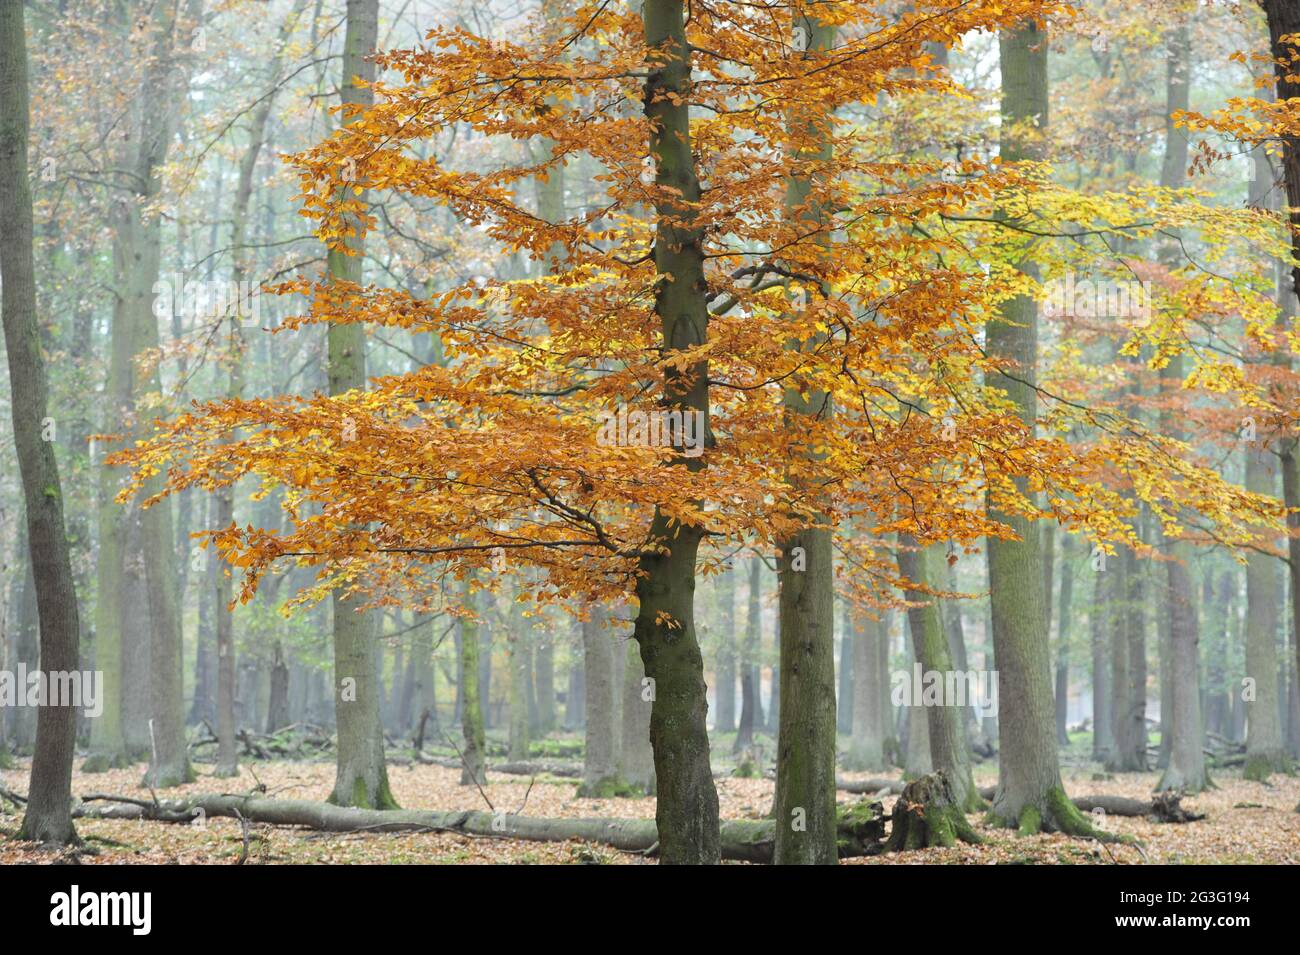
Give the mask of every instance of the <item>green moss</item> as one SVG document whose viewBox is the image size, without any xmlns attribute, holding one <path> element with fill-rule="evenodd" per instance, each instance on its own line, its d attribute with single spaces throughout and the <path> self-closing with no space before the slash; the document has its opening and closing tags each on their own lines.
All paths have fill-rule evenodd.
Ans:
<svg viewBox="0 0 1300 955">
<path fill-rule="evenodd" d="M 1291 768 L 1285 757 L 1280 755 L 1257 754 L 1252 756 L 1248 755 L 1243 770 L 1243 779 L 1265 783 L 1273 773 L 1291 773 Z"/>
<path fill-rule="evenodd" d="M 1136 845 L 1138 841 L 1131 837 L 1108 832 L 1093 825 L 1089 820 L 1074 804 L 1061 787 L 1055 787 L 1047 793 L 1047 802 L 1055 828 L 1068 835 L 1096 839 L 1101 842 L 1110 842 Z"/>
<path fill-rule="evenodd" d="M 590 785 L 584 784 L 578 787 L 577 793 L 579 797 L 596 799 L 609 798 L 633 798 L 643 796 L 645 792 L 640 788 L 630 784 L 618 777 L 608 777 Z"/>
<path fill-rule="evenodd" d="M 96 774 L 115 769 L 121 769 L 130 767 L 130 761 L 125 753 L 118 752 L 113 754 L 102 752 L 92 754 L 82 763 L 81 772 L 88 774 Z"/>
<path fill-rule="evenodd" d="M 1018 834 L 1023 837 L 1036 834 L 1042 830 L 1042 815 L 1035 806 L 1025 806 L 1021 811 L 1018 822 Z"/>
</svg>

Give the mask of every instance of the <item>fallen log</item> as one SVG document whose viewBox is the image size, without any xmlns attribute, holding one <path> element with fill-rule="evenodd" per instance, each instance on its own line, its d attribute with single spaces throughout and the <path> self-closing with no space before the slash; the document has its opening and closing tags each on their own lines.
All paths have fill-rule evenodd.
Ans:
<svg viewBox="0 0 1300 955">
<path fill-rule="evenodd" d="M 583 771 L 581 765 L 531 761 L 515 761 L 511 762 L 489 764 L 485 769 L 490 773 L 500 773 L 510 775 L 549 775 L 562 778 L 580 778 Z M 422 764 L 442 766 L 446 768 L 461 769 L 463 765 L 461 760 L 444 757 L 431 756 L 421 753 L 416 756 L 416 760 Z"/>
<path fill-rule="evenodd" d="M 854 794 L 875 795 L 885 794 L 900 795 L 906 785 L 904 781 L 879 778 L 874 778 L 856 781 L 837 778 L 836 785 L 838 790 Z"/>
<path fill-rule="evenodd" d="M 1181 793 L 1164 792 L 1147 801 L 1118 796 L 1100 795 L 1074 797 L 1072 801 L 1081 811 L 1091 813 L 1098 810 L 1109 815 L 1129 817 L 1149 817 L 1159 822 L 1176 823 L 1187 823 L 1205 818 L 1204 814 L 1198 814 L 1180 806 Z M 881 795 L 885 794 L 902 795 L 907 782 L 882 778 L 854 781 L 837 778 L 837 790 L 857 794 Z M 985 800 L 993 800 L 996 787 L 988 786 L 979 788 L 979 796 Z"/>
<path fill-rule="evenodd" d="M 281 800 L 257 796 L 218 794 L 201 795 L 188 799 L 154 801 L 102 794 L 85 796 L 74 809 L 74 818 L 138 819 L 185 825 L 209 817 L 246 818 L 249 822 L 281 826 L 299 826 L 330 832 L 448 832 L 472 837 L 509 838 L 549 842 L 575 840 L 605 844 L 623 851 L 651 855 L 659 844 L 654 819 L 543 818 L 477 811 L 369 810 L 303 800 Z M 878 851 L 884 828 L 883 808 L 877 803 L 862 802 L 838 808 L 840 857 L 871 854 Z M 762 863 L 772 862 L 776 821 L 764 820 L 724 820 L 721 825 L 722 858 L 729 860 Z M 99 800 L 116 804 L 101 808 L 86 805 Z"/>
<path fill-rule="evenodd" d="M 1071 801 L 1081 811 L 1091 813 L 1099 811 L 1109 815 L 1129 817 L 1149 817 L 1159 822 L 1176 823 L 1187 823 L 1205 818 L 1205 814 L 1197 814 L 1180 806 L 1182 794 L 1175 792 L 1160 792 L 1149 801 L 1105 794 L 1073 797 Z M 992 800 L 996 787 L 984 787 L 979 791 L 982 798 Z"/>
</svg>

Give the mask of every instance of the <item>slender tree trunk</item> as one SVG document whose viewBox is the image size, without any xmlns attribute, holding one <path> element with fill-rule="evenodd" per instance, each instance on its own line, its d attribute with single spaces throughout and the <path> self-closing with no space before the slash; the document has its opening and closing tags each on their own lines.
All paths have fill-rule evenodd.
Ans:
<svg viewBox="0 0 1300 955">
<path fill-rule="evenodd" d="M 617 727 L 621 725 L 616 705 L 614 683 L 624 679 L 621 654 L 616 653 L 616 640 L 605 625 L 608 615 L 603 607 L 593 606 L 582 626 L 585 680 L 585 753 L 583 781 L 579 795 L 602 797 L 616 794 L 620 788 L 618 769 Z"/>
<path fill-rule="evenodd" d="M 219 560 L 213 552 L 201 552 L 201 564 L 197 571 L 201 576 L 198 601 L 198 622 L 195 645 L 194 666 L 194 690 L 189 720 L 192 724 L 215 720 L 215 672 L 216 638 L 214 624 L 216 595 L 218 582 L 217 575 L 220 571 Z M 209 503 L 214 515 L 216 505 L 214 500 Z M 201 518 L 204 526 L 211 526 L 206 518 Z"/>
<path fill-rule="evenodd" d="M 1107 762 L 1113 743 L 1113 732 L 1110 719 L 1112 690 L 1108 656 L 1109 632 L 1113 624 L 1114 610 L 1110 602 L 1111 589 L 1109 585 L 1111 577 L 1104 574 L 1098 561 L 1101 555 L 1089 558 L 1094 573 L 1093 604 L 1090 613 L 1092 679 L 1093 744 L 1092 757 L 1097 762 Z"/>
<path fill-rule="evenodd" d="M 156 351 L 160 346 L 159 323 L 154 313 L 155 287 L 159 279 L 161 255 L 161 216 L 146 205 L 161 192 L 161 172 L 175 128 L 175 118 L 188 86 L 188 69 L 175 55 L 185 51 L 202 6 L 198 2 L 188 2 L 183 13 L 169 4 L 158 8 L 154 21 L 155 53 L 142 83 L 141 132 L 134 181 L 143 209 L 127 211 L 138 229 L 134 261 L 128 262 L 127 310 L 133 330 L 133 354 Z M 170 499 L 144 509 L 140 516 L 140 537 L 149 612 L 149 733 L 150 761 L 145 780 L 156 789 L 179 785 L 194 780 L 185 738 L 182 672 L 182 626 L 172 562 L 174 534 Z M 160 369 L 155 365 L 149 379 L 135 384 L 155 394 L 163 393 Z M 146 496 L 159 494 L 164 484 L 161 473 L 147 480 L 143 489 Z"/>
<path fill-rule="evenodd" d="M 463 737 L 461 785 L 486 785 L 486 744 L 484 724 L 479 694 L 478 665 L 479 645 L 477 621 L 464 616 L 460 622 L 460 662 L 458 694 L 461 724 Z M 465 603 L 472 612 L 477 601 L 473 588 L 473 579 L 470 575 L 465 582 Z"/>
<path fill-rule="evenodd" d="M 952 789 L 954 805 L 964 811 L 978 809 L 982 804 L 973 780 L 969 751 L 963 728 L 963 708 L 950 699 L 940 699 L 936 705 L 925 705 L 912 711 L 913 719 L 923 715 L 927 726 L 931 768 L 946 774 Z M 921 665 L 923 673 L 937 673 L 947 688 L 949 675 L 954 674 L 937 598 L 930 597 L 923 590 L 911 589 L 905 595 L 909 603 L 908 614 L 915 661 Z M 933 589 L 937 580 L 936 553 L 934 546 L 917 551 L 914 539 L 901 535 L 896 557 L 900 574 L 916 585 Z"/>
<path fill-rule="evenodd" d="M 530 715 L 528 705 L 528 678 L 531 667 L 530 638 L 527 619 L 523 615 L 523 605 L 516 600 L 511 600 L 507 616 L 509 628 L 507 636 L 507 664 L 509 668 L 509 717 L 508 754 L 510 760 L 527 760 L 530 741 Z"/>
<path fill-rule="evenodd" d="M 0 4 L 0 318 L 3 324 L 11 393 L 12 433 L 23 489 L 28 544 L 40 624 L 40 665 L 46 674 L 74 673 L 80 667 L 79 618 L 63 509 L 63 497 L 53 444 L 42 437 L 48 418 L 48 385 L 37 317 L 33 238 L 33 212 L 28 176 L 29 91 L 23 4 L 13 2 Z M 71 819 L 71 780 L 78 713 L 70 700 L 44 700 L 39 707 L 29 789 L 29 800 L 19 833 L 23 839 L 62 845 L 78 841 Z"/>
<path fill-rule="evenodd" d="M 849 734 L 852 732 L 853 720 L 854 651 L 855 639 L 853 633 L 852 615 L 849 601 L 843 599 L 840 603 L 840 624 L 838 685 L 837 700 L 837 733 Z"/>
<path fill-rule="evenodd" d="M 1157 788 L 1199 793 L 1209 785 L 1204 758 L 1199 653 L 1199 628 L 1189 567 L 1192 556 L 1190 543 L 1183 541 L 1166 541 L 1170 559 L 1166 564 L 1166 610 L 1169 639 L 1167 660 L 1162 653 L 1162 658 L 1162 719 L 1162 744 L 1168 740 L 1168 763 Z M 1166 66 L 1166 149 L 1160 184 L 1168 188 L 1180 188 L 1185 182 L 1188 157 L 1188 141 L 1186 131 L 1177 127 L 1172 114 L 1188 108 L 1190 83 L 1190 33 L 1186 24 L 1181 24 L 1168 35 Z M 1175 387 L 1183 378 L 1183 356 L 1174 356 L 1162 372 L 1162 379 Z M 1165 415 L 1164 433 L 1185 438 L 1172 415 Z M 1177 253 L 1172 243 L 1162 257 L 1172 264 Z"/>
<path fill-rule="evenodd" d="M 933 771 L 929 733 L 929 723 L 926 711 L 919 699 L 914 699 L 902 706 L 901 715 L 903 719 L 899 735 L 904 744 L 902 764 L 905 778 L 912 779 L 919 778 Z M 918 624 L 908 612 L 906 624 L 906 647 L 908 660 L 919 660 L 919 634 L 916 628 Z M 902 671 L 911 683 L 911 672 Z M 892 684 L 894 674 L 890 674 Z"/>
<path fill-rule="evenodd" d="M 718 641 L 716 674 L 717 678 L 716 699 L 718 710 L 714 730 L 719 733 L 733 732 L 736 727 L 735 705 L 736 701 L 735 606 L 735 572 L 729 568 L 715 579 L 718 604 Z"/>
<path fill-rule="evenodd" d="M 746 601 L 746 622 L 740 657 L 741 675 L 741 713 L 733 751 L 739 754 L 752 746 L 755 732 L 761 725 L 761 717 L 759 696 L 760 686 L 760 670 L 757 663 L 758 650 L 761 640 L 761 560 L 755 556 L 749 559 L 748 587 Z"/>
<path fill-rule="evenodd" d="M 628 787 L 652 796 L 655 791 L 654 760 L 649 737 L 652 700 L 640 655 L 635 643 L 629 640 L 626 644 L 624 656 L 622 705 L 621 710 L 621 744 L 619 754 L 619 776 Z"/>
<path fill-rule="evenodd" d="M 1057 650 L 1055 692 L 1057 741 L 1061 745 L 1069 746 L 1068 723 L 1070 639 L 1073 620 L 1073 589 L 1075 570 L 1071 560 L 1073 537 L 1067 533 L 1062 537 L 1061 546 L 1059 608 L 1057 631 Z"/>
<path fill-rule="evenodd" d="M 337 773 L 331 801 L 338 805 L 380 808 L 396 807 L 387 779 L 380 711 L 381 684 L 375 661 L 374 644 L 377 626 L 369 613 L 357 612 L 337 589 L 332 595 L 337 728 L 338 732 Z M 373 104 L 373 92 L 366 86 L 353 84 L 354 77 L 365 83 L 375 80 L 374 62 L 367 59 L 376 47 L 378 26 L 378 0 L 347 0 L 340 97 L 344 106 L 368 107 Z M 365 332 L 358 324 L 332 325 L 328 330 L 328 385 L 331 396 L 366 387 Z M 335 279 L 360 283 L 362 276 L 362 242 L 358 236 L 348 241 L 354 256 L 337 249 L 328 253 L 329 273 Z"/>
<path fill-rule="evenodd" d="M 1244 778 L 1265 781 L 1271 773 L 1285 771 L 1288 765 L 1279 717 L 1279 699 L 1277 653 L 1278 614 L 1280 599 L 1275 558 L 1253 550 L 1247 555 L 1246 677 L 1250 682 L 1243 690 L 1247 727 L 1247 755 L 1243 774 Z M 1277 475 L 1273 455 L 1266 446 L 1248 447 L 1245 480 L 1247 490 L 1271 496 L 1276 494 Z"/>
<path fill-rule="evenodd" d="M 889 686 L 888 675 L 882 666 L 881 644 L 886 641 L 884 618 L 864 618 L 855 612 L 853 632 L 853 649 L 855 677 L 853 688 L 853 728 L 848 751 L 844 764 L 845 768 L 854 771 L 886 769 L 885 751 L 885 710 L 881 705 L 882 699 L 888 706 Z"/>
</svg>

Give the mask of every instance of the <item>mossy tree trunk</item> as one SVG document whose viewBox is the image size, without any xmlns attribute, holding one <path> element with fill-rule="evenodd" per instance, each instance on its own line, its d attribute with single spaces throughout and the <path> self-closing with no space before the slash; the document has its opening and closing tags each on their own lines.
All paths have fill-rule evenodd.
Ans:
<svg viewBox="0 0 1300 955">
<path fill-rule="evenodd" d="M 782 543 L 779 569 L 780 669 L 781 680 L 775 808 L 777 824 L 775 860 L 780 864 L 833 864 L 837 862 L 834 787 L 836 755 L 836 719 L 834 653 L 834 579 L 832 531 L 814 493 L 808 494 L 808 511 L 797 516 L 805 526 Z M 798 112 L 787 117 L 791 134 L 809 143 L 794 154 L 795 168 L 786 185 L 785 215 L 808 229 L 821 226 L 828 217 L 815 190 L 821 169 L 833 159 L 825 127 L 827 114 Z M 827 420 L 833 412 L 830 394 L 802 380 L 791 380 L 782 394 L 785 422 L 791 433 L 808 433 L 809 423 Z M 796 12 L 795 29 L 805 37 L 807 57 L 823 56 L 834 45 L 835 26 Z M 818 348 L 821 336 L 806 340 L 791 340 L 786 347 L 797 350 Z M 802 304 L 810 308 L 826 289 L 808 290 Z M 811 447 L 792 440 L 795 455 L 815 456 Z M 793 484 L 799 487 L 797 459 L 792 465 Z"/>
<path fill-rule="evenodd" d="M 63 497 L 53 443 L 43 438 L 48 414 L 48 385 L 37 315 L 33 238 L 33 213 L 28 173 L 29 95 L 23 4 L 0 3 L 0 296 L 0 319 L 3 325 L 11 394 L 12 436 L 22 484 L 28 546 L 40 627 L 40 665 L 47 674 L 76 672 L 80 666 L 79 615 L 63 508 Z M 71 787 L 77 716 L 71 700 L 44 700 L 39 707 L 27 805 L 19 835 L 25 839 L 62 845 L 78 841 L 71 819 Z"/>
<path fill-rule="evenodd" d="M 707 729 L 707 692 L 694 618 L 695 569 L 702 528 L 677 522 L 657 507 L 648 535 L 652 550 L 640 558 L 636 594 L 639 606 L 634 633 L 654 695 L 650 729 L 658 791 L 656 818 L 662 862 L 670 864 L 714 864 L 720 860 L 719 809 L 710 763 Z M 700 191 L 691 144 L 689 107 L 692 78 L 691 54 L 685 34 L 686 4 L 680 0 L 646 0 L 641 6 L 646 45 L 658 59 L 644 86 L 645 112 L 652 125 L 650 153 L 654 160 L 656 192 L 654 260 L 658 279 L 654 311 L 660 322 L 664 356 L 700 345 L 708 340 L 707 284 L 704 274 L 703 234 L 694 220 Z M 664 367 L 664 407 L 700 415 L 708 431 L 708 363 L 700 362 L 686 368 Z M 676 468 L 702 468 L 708 452 L 704 455 L 674 462 Z"/>
<path fill-rule="evenodd" d="M 486 749 L 485 730 L 480 697 L 478 622 L 465 616 L 460 622 L 459 642 L 460 656 L 458 695 L 458 705 L 463 739 L 461 785 L 486 785 Z M 474 581 L 472 575 L 465 580 L 465 602 L 469 610 L 474 611 L 477 599 L 474 590 Z"/>
<path fill-rule="evenodd" d="M 1064 794 L 1055 740 L 1054 711 L 1040 535 L 1031 520 L 999 510 L 996 494 L 990 494 L 989 513 L 1012 528 L 1019 540 L 988 539 L 988 562 L 993 646 L 998 676 L 999 782 L 993 799 L 992 818 L 1028 831 L 1051 827 L 1073 832 L 1094 831 Z M 1047 36 L 1037 23 L 1027 22 L 999 34 L 1002 86 L 1001 109 L 1002 125 L 1001 160 L 1008 163 L 1043 158 L 1042 137 L 1048 120 Z M 1024 426 L 1032 430 L 1037 418 L 1036 366 L 1037 350 L 1037 307 L 1034 298 L 1021 295 L 1006 301 L 1001 314 L 986 326 L 986 346 L 991 356 L 1009 361 L 1014 371 L 995 380 L 1015 405 Z M 1021 270 L 1035 278 L 1033 265 L 1025 262 Z M 1028 492 L 1023 480 L 1017 487 L 1021 495 Z"/>
</svg>

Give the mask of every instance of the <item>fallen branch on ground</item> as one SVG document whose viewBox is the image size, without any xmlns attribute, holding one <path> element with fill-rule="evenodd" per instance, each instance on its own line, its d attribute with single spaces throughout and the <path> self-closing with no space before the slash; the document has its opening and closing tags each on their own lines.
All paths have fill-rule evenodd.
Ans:
<svg viewBox="0 0 1300 955">
<path fill-rule="evenodd" d="M 1159 793 L 1150 801 L 1107 795 L 1080 796 L 1072 799 L 1073 804 L 1083 812 L 1102 811 L 1109 815 L 1129 817 L 1150 817 L 1160 822 L 1175 823 L 1187 823 L 1204 818 L 1204 814 L 1196 813 L 1180 806 L 1181 793 Z M 880 795 L 886 794 L 901 795 L 906 785 L 904 781 L 879 778 L 854 781 L 837 778 L 837 790 L 857 794 Z M 979 794 L 984 800 L 992 800 L 996 787 L 980 787 Z"/>
<path fill-rule="evenodd" d="M 303 827 L 332 832 L 444 832 L 482 838 L 512 838 L 548 842 L 576 840 L 605 844 L 624 851 L 646 853 L 658 843 L 654 819 L 542 818 L 476 811 L 441 812 L 409 810 L 369 810 L 303 800 L 281 800 L 255 796 L 212 794 L 181 800 L 163 800 L 156 804 L 144 799 L 97 794 L 84 798 L 73 812 L 79 818 L 129 818 L 168 823 L 189 823 L 198 818 L 243 817 L 250 823 Z M 772 860 L 776 822 L 766 820 L 724 820 L 721 825 L 722 858 L 729 860 L 768 863 Z M 879 804 L 862 802 L 840 810 L 839 840 L 841 857 L 871 854 L 878 851 L 884 828 L 883 811 Z M 101 808 L 85 805 L 96 800 L 117 804 Z"/>
</svg>

